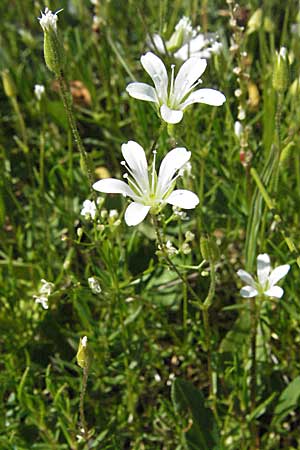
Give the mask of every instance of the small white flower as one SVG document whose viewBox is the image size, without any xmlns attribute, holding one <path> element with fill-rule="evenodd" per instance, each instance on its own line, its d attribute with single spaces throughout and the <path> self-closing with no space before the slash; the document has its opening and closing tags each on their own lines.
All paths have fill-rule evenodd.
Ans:
<svg viewBox="0 0 300 450">
<path fill-rule="evenodd" d="M 94 183 L 93 188 L 99 192 L 108 193 L 118 193 L 129 197 L 134 200 L 127 208 L 125 214 L 125 222 L 130 226 L 137 225 L 142 222 L 150 211 L 157 214 L 166 203 L 185 209 L 194 209 L 199 202 L 197 195 L 190 191 L 182 189 L 174 190 L 176 180 L 179 175 L 178 172 L 190 158 L 191 153 L 184 148 L 175 148 L 166 155 L 161 163 L 160 169 L 157 176 L 155 168 L 156 151 L 154 157 L 151 172 L 149 171 L 145 153 L 142 147 L 134 141 L 130 141 L 122 145 L 122 153 L 125 160 L 121 163 L 129 172 L 124 174 L 124 178 L 128 180 L 128 184 L 123 181 L 111 178 L 103 179 Z"/>
<path fill-rule="evenodd" d="M 281 298 L 284 292 L 282 288 L 275 284 L 286 275 L 290 269 L 290 265 L 287 264 L 276 267 L 275 269 L 271 271 L 270 258 L 268 254 L 260 254 L 257 258 L 257 281 L 247 272 L 243 270 L 239 270 L 237 274 L 247 285 L 240 290 L 241 296 L 247 298 L 254 297 L 258 295 L 265 295 L 270 297 L 274 297 Z"/>
<path fill-rule="evenodd" d="M 200 33 L 200 27 L 193 29 L 190 19 L 184 16 L 180 20 L 175 27 L 175 30 L 170 39 L 165 44 L 160 34 L 155 34 L 150 38 L 147 39 L 149 47 L 153 49 L 157 49 L 160 54 L 166 54 L 166 48 L 168 52 L 173 53 L 175 58 L 185 61 L 190 57 L 204 58 L 206 59 L 210 58 L 212 54 L 218 54 L 222 47 L 222 43 L 218 42 L 218 37 L 216 33 Z"/>
<path fill-rule="evenodd" d="M 48 296 L 43 295 L 39 296 L 35 296 L 34 294 L 35 303 L 40 303 L 44 309 L 48 309 L 49 308 L 48 303 Z"/>
<path fill-rule="evenodd" d="M 49 296 L 53 290 L 54 286 L 54 284 L 50 282 L 48 282 L 44 279 L 41 279 L 42 286 L 40 287 L 39 292 L 41 294 L 45 294 L 43 295 Z"/>
<path fill-rule="evenodd" d="M 34 93 L 38 101 L 41 101 L 41 99 L 45 92 L 45 87 L 42 85 L 36 84 L 34 87 Z"/>
<path fill-rule="evenodd" d="M 175 248 L 170 240 L 168 240 L 165 245 L 165 247 L 166 251 L 169 256 L 172 256 L 178 253 L 178 250 Z"/>
<path fill-rule="evenodd" d="M 57 22 L 58 18 L 57 15 L 62 9 L 58 11 L 53 14 L 51 10 L 50 11 L 48 7 L 46 7 L 44 12 L 45 13 L 41 12 L 41 17 L 39 18 L 38 19 L 43 30 L 45 32 L 52 30 L 56 33 L 57 31 Z"/>
<path fill-rule="evenodd" d="M 155 88 L 145 83 L 135 82 L 129 84 L 126 89 L 130 96 L 138 99 L 155 103 L 163 120 L 168 123 L 173 124 L 179 123 L 183 117 L 183 111 L 190 105 L 194 103 L 203 103 L 214 106 L 220 106 L 225 102 L 226 98 L 222 93 L 216 90 L 204 88 L 192 91 L 201 82 L 200 78 L 206 68 L 207 64 L 206 60 L 193 57 L 189 58 L 181 67 L 178 72 L 176 78 L 174 76 L 175 65 L 171 66 L 172 71 L 170 85 L 166 68 L 161 59 L 150 51 L 141 57 L 141 63 L 143 67 L 152 79 L 155 86 Z"/>
<path fill-rule="evenodd" d="M 86 216 L 84 217 L 88 220 L 90 218 L 94 219 L 96 215 L 97 209 L 96 205 L 94 201 L 86 200 L 83 203 L 83 207 L 81 211 L 81 215 Z"/>
<path fill-rule="evenodd" d="M 48 309 L 49 308 L 48 303 L 48 298 L 51 294 L 54 288 L 54 284 L 50 282 L 48 282 L 44 279 L 41 279 L 41 283 L 42 283 L 41 287 L 39 289 L 39 295 L 34 295 L 33 298 L 35 299 L 35 303 L 37 303 L 41 304 L 44 309 Z"/>
<path fill-rule="evenodd" d="M 243 127 L 241 123 L 242 122 L 236 121 L 234 124 L 234 132 L 236 136 L 236 137 L 240 138 L 241 135 L 243 131 Z"/>
<path fill-rule="evenodd" d="M 101 293 L 102 290 L 98 280 L 94 277 L 89 277 L 88 279 L 88 283 L 90 288 L 94 294 L 98 294 Z"/>
<path fill-rule="evenodd" d="M 87 339 L 88 341 L 87 336 L 85 336 L 81 339 L 81 343 L 82 347 L 86 347 L 87 345 Z"/>
</svg>

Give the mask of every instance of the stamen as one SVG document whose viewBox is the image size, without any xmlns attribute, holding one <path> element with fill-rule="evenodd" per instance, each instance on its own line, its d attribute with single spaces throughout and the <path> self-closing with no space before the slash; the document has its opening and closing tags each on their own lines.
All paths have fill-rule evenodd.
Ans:
<svg viewBox="0 0 300 450">
<path fill-rule="evenodd" d="M 123 176 L 123 178 L 128 180 L 128 184 L 131 184 L 136 190 L 138 195 L 143 196 L 143 191 L 141 187 L 135 182 L 134 178 L 129 177 L 128 173 L 125 173 Z"/>
<path fill-rule="evenodd" d="M 152 169 L 151 186 L 151 192 L 154 193 L 155 185 L 155 173 L 156 157 L 157 151 L 155 150 L 154 149 L 153 154 Z"/>
<path fill-rule="evenodd" d="M 171 66 L 171 79 L 170 92 L 169 96 L 173 95 L 174 91 L 174 78 L 175 66 L 173 63 Z"/>
</svg>

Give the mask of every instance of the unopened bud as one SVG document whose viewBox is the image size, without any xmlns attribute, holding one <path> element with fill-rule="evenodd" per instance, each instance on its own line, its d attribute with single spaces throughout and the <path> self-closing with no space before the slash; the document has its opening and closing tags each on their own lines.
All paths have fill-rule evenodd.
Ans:
<svg viewBox="0 0 300 450">
<path fill-rule="evenodd" d="M 41 13 L 42 17 L 38 19 L 42 28 L 44 32 L 44 56 L 47 67 L 59 77 L 61 71 L 63 67 L 63 49 L 61 44 L 59 41 L 57 31 L 57 13 L 61 11 L 59 11 L 53 14 L 47 7 L 44 13 Z"/>
<path fill-rule="evenodd" d="M 250 34 L 260 29 L 262 25 L 262 21 L 263 13 L 261 8 L 258 8 L 253 14 L 248 21 L 247 28 L 247 34 Z"/>
<path fill-rule="evenodd" d="M 275 62 L 274 66 L 272 84 L 275 91 L 279 93 L 283 93 L 286 89 L 288 85 L 289 77 L 289 65 L 288 61 L 287 50 L 285 47 L 281 47 L 279 54 L 276 52 Z"/>
<path fill-rule="evenodd" d="M 78 365 L 82 368 L 87 370 L 90 366 L 92 362 L 93 357 L 92 352 L 87 343 L 87 338 L 85 335 L 82 339 L 81 337 L 80 340 L 76 357 Z"/>
<path fill-rule="evenodd" d="M 7 97 L 16 97 L 16 95 L 17 93 L 15 84 L 12 78 L 8 69 L 6 69 L 2 71 L 1 76 L 2 74 L 2 79 L 4 91 Z"/>
<path fill-rule="evenodd" d="M 209 237 L 202 236 L 200 240 L 200 248 L 203 259 L 207 260 L 211 263 L 216 263 L 220 258 L 220 254 L 218 246 L 213 238 Z"/>
</svg>

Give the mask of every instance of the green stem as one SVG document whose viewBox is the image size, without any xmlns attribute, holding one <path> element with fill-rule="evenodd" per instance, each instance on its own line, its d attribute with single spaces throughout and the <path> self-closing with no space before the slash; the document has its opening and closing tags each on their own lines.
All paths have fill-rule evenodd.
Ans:
<svg viewBox="0 0 300 450">
<path fill-rule="evenodd" d="M 27 153 L 28 151 L 28 141 L 25 123 L 24 120 L 21 110 L 20 110 L 18 102 L 16 97 L 11 97 L 11 100 L 13 108 L 17 117 L 19 128 L 21 135 L 23 143 L 27 149 Z"/>
<path fill-rule="evenodd" d="M 161 250 L 166 261 L 169 266 L 178 276 L 186 286 L 191 295 L 193 296 L 198 303 L 201 308 L 202 306 L 202 302 L 199 297 L 190 285 L 171 260 L 167 252 L 161 236 L 160 230 L 157 219 L 155 215 L 152 215 L 153 222 L 155 227 L 156 234 L 160 249 Z"/>
<path fill-rule="evenodd" d="M 85 417 L 84 408 L 84 401 L 87 385 L 89 366 L 83 368 L 82 389 L 81 387 L 80 398 L 80 403 L 79 407 L 80 417 L 80 424 L 84 438 L 87 442 L 89 438 L 89 435 Z"/>
<path fill-rule="evenodd" d="M 251 358 L 250 381 L 250 413 L 253 413 L 256 407 L 256 388 L 257 384 L 256 375 L 257 371 L 256 358 L 256 351 L 257 323 L 257 308 L 255 296 L 254 298 L 250 298 L 250 311 L 251 323 L 250 346 Z M 251 425 L 251 433 L 253 445 L 253 449 L 257 448 L 257 444 L 258 438 L 257 429 L 255 419 L 253 419 Z"/>
<path fill-rule="evenodd" d="M 84 147 L 77 127 L 76 121 L 73 110 L 72 103 L 71 95 L 68 88 L 62 71 L 58 78 L 58 80 L 60 87 L 63 103 L 67 116 L 68 120 L 73 136 L 75 142 L 82 159 L 84 166 L 85 171 L 88 177 L 91 191 L 93 192 L 92 187 L 94 181 L 93 168 L 89 156 Z"/>
</svg>

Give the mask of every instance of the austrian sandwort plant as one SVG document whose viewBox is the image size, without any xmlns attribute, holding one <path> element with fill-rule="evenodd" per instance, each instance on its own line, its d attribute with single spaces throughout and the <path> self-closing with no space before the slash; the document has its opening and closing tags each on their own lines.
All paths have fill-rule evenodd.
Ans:
<svg viewBox="0 0 300 450">
<path fill-rule="evenodd" d="M 151 0 L 124 2 L 63 0 L 57 3 L 1 1 L 1 94 L 0 261 L 1 389 L 0 449 L 213 450 L 300 449 L 299 277 L 300 123 L 299 91 L 300 55 L 300 19 L 298 2 L 220 2 L 176 2 Z"/>
</svg>

